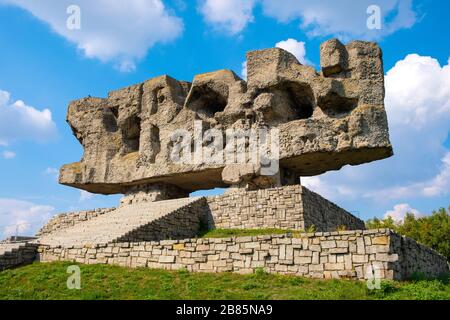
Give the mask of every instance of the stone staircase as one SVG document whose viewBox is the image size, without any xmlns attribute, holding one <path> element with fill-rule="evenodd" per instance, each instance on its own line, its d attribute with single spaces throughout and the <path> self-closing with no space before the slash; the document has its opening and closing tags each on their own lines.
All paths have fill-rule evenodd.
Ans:
<svg viewBox="0 0 450 320">
<path fill-rule="evenodd" d="M 20 265 L 30 263 L 32 263 L 35 259 L 37 251 L 37 245 L 27 242 L 20 242 L 16 243 L 0 243 L 0 271 Z"/>
<path fill-rule="evenodd" d="M 12 251 L 13 250 L 20 248 L 23 244 L 24 243 L 0 243 L 0 256 L 4 255 L 4 254 Z"/>
<path fill-rule="evenodd" d="M 176 230 L 184 228 L 183 222 L 184 216 L 195 215 L 193 211 L 201 209 L 204 198 L 192 198 L 186 198 L 152 202 L 140 203 L 122 206 L 106 214 L 78 223 L 74 226 L 59 230 L 41 237 L 33 242 L 40 244 L 64 247 L 86 245 L 103 244 L 121 241 L 125 238 L 129 239 L 133 239 L 133 234 L 136 234 L 135 241 L 153 240 L 153 236 L 147 233 L 153 230 L 149 226 L 154 226 L 153 231 L 172 228 L 176 235 Z M 177 226 L 177 222 L 172 216 L 177 214 L 181 224 Z M 185 211 L 191 207 L 195 210 Z M 170 231 L 164 234 L 170 236 Z M 143 230 L 148 232 L 143 234 Z"/>
</svg>

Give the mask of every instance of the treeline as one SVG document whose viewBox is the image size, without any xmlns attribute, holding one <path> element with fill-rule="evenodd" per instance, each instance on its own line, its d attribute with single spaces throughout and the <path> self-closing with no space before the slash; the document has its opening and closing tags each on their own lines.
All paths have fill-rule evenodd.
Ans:
<svg viewBox="0 0 450 320">
<path fill-rule="evenodd" d="M 450 205 L 447 210 L 444 208 L 434 211 L 431 215 L 417 218 L 409 212 L 401 223 L 396 223 L 390 216 L 384 219 L 374 218 L 366 221 L 366 229 L 389 228 L 400 234 L 411 238 L 437 251 L 446 256 L 450 262 Z"/>
</svg>

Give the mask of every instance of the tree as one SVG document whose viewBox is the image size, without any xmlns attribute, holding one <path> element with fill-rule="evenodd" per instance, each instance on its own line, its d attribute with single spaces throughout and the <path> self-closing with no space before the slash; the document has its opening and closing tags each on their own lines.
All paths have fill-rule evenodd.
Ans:
<svg viewBox="0 0 450 320">
<path fill-rule="evenodd" d="M 447 260 L 450 260 L 450 205 L 447 210 L 444 208 L 439 209 L 428 216 L 417 218 L 411 213 L 407 213 L 403 221 L 397 223 L 389 216 L 384 219 L 374 218 L 367 221 L 366 226 L 368 229 L 387 228 L 391 229 L 402 235 L 409 237 L 439 252 L 447 257 Z"/>
</svg>

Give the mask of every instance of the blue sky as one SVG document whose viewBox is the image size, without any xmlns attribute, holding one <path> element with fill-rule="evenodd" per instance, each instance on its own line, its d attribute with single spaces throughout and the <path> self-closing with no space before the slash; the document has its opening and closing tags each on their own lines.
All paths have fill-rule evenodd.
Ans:
<svg viewBox="0 0 450 320">
<path fill-rule="evenodd" d="M 378 41 L 383 50 L 386 78 L 386 102 L 395 156 L 389 159 L 356 167 L 346 167 L 342 170 L 303 180 L 305 185 L 365 219 L 390 214 L 400 219 L 408 209 L 419 215 L 430 213 L 433 209 L 450 206 L 450 79 L 448 31 L 450 27 L 450 4 L 446 1 L 361 1 L 355 6 L 352 1 L 283 1 L 283 7 L 274 0 L 215 0 L 193 1 L 174 0 L 162 2 L 158 0 L 109 1 L 51 1 L 0 0 L 0 40 L 2 44 L 0 52 L 0 236 L 11 232 L 10 224 L 22 223 L 21 232 L 31 233 L 52 215 L 62 212 L 117 205 L 119 197 L 81 194 L 79 190 L 57 185 L 57 170 L 62 164 L 78 161 L 83 152 L 65 121 L 68 102 L 88 95 L 104 97 L 108 91 L 130 85 L 163 74 L 190 81 L 195 74 L 227 68 L 241 74 L 246 51 L 271 47 L 278 44 L 318 68 L 320 43 L 334 36 L 346 41 L 361 39 Z M 81 30 L 68 30 L 65 25 L 68 15 L 65 9 L 73 3 L 81 9 Z M 377 4 L 382 11 L 380 31 L 366 28 L 367 6 Z"/>
</svg>

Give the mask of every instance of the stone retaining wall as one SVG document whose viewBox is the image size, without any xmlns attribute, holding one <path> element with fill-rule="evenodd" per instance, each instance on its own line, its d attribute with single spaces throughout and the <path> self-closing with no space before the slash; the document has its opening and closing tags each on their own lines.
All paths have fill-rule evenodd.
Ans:
<svg viewBox="0 0 450 320">
<path fill-rule="evenodd" d="M 342 278 L 363 279 L 370 278 L 372 268 L 380 278 L 401 280 L 405 278 L 414 271 L 425 272 L 427 276 L 434 277 L 449 270 L 445 257 L 420 245 L 411 246 L 411 240 L 406 240 L 386 228 L 362 231 L 321 232 L 309 234 L 301 234 L 297 237 L 292 235 L 273 235 L 211 239 L 166 240 L 155 242 L 126 242 L 89 246 L 53 247 L 41 245 L 38 250 L 38 260 L 45 262 L 59 260 L 74 261 L 87 264 L 110 264 L 131 267 L 144 267 L 174 270 L 183 268 L 195 272 L 226 272 L 251 273 L 258 268 L 264 268 L 267 272 L 286 274 L 317 278 Z M 410 260 L 419 258 L 424 263 L 410 264 Z"/>
<path fill-rule="evenodd" d="M 213 228 L 276 228 L 298 230 L 306 230 L 313 225 L 316 231 L 334 231 L 343 226 L 347 230 L 360 230 L 365 229 L 364 222 L 338 206 L 306 188 L 299 185 L 288 186 L 250 191 L 240 191 L 207 198 L 210 211 L 209 225 Z"/>
<path fill-rule="evenodd" d="M 202 214 L 210 228 L 237 228 L 241 229 L 272 228 L 299 230 L 306 230 L 313 225 L 316 231 L 334 231 L 339 229 L 354 230 L 364 229 L 364 222 L 321 196 L 299 185 L 289 186 L 251 191 L 234 192 L 219 196 L 208 197 L 193 208 L 196 210 L 185 210 L 184 214 L 180 212 L 149 226 L 145 226 L 126 239 L 126 241 L 147 241 L 161 239 L 165 237 L 176 239 L 194 237 L 193 231 L 198 229 L 198 223 Z M 115 208 L 108 208 L 64 214 L 59 215 L 50 220 L 37 234 L 37 236 L 44 236 L 61 229 L 67 228 L 115 210 Z"/>
<path fill-rule="evenodd" d="M 219 196 L 208 197 L 207 199 L 210 211 L 210 216 L 209 223 L 211 227 L 228 229 L 229 228 L 250 229 L 257 228 L 275 228 L 299 230 L 305 229 L 304 221 L 302 213 L 300 186 L 286 186 L 286 187 L 234 192 Z"/>
<path fill-rule="evenodd" d="M 437 274 L 438 272 L 436 269 L 437 266 L 442 266 L 444 269 L 446 258 L 438 254 L 432 249 L 418 243 L 413 239 L 395 234 L 391 235 L 391 245 L 394 251 L 399 252 L 400 269 L 398 270 L 403 280 L 409 278 L 416 273 L 427 275 L 432 274 Z"/>
<path fill-rule="evenodd" d="M 361 230 L 365 229 L 365 222 L 351 214 L 330 201 L 304 187 L 300 186 L 301 201 L 306 228 L 314 225 L 317 231 L 334 231 L 340 228 L 347 230 Z"/>
<path fill-rule="evenodd" d="M 67 228 L 73 226 L 78 223 L 89 220 L 100 215 L 103 215 L 116 209 L 114 208 L 102 208 L 100 209 L 60 214 L 54 217 L 45 225 L 39 230 L 36 236 L 42 236 L 47 235 L 58 230 Z"/>
</svg>

